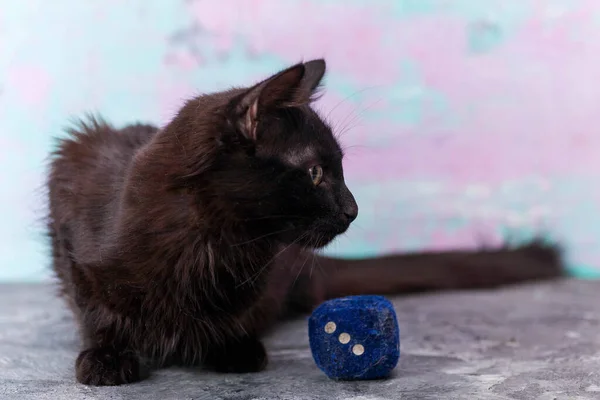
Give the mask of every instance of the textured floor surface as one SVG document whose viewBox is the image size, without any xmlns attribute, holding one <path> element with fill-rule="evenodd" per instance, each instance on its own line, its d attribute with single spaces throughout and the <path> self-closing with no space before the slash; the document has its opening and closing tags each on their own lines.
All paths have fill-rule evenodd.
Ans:
<svg viewBox="0 0 600 400">
<path fill-rule="evenodd" d="M 286 323 L 267 340 L 272 360 L 268 369 L 264 373 L 244 375 L 220 375 L 191 370 L 172 369 L 155 372 L 149 380 L 137 384 L 110 388 L 91 388 L 74 383 L 73 364 L 78 348 L 72 321 L 59 300 L 55 299 L 49 286 L 35 285 L 0 285 L 0 399 L 14 400 L 39 399 L 117 399 L 146 400 L 159 399 L 306 400 L 469 399 L 528 399 L 551 400 L 600 399 L 600 282 L 563 281 L 546 284 L 515 287 L 496 291 L 448 293 L 397 298 L 394 302 L 401 327 L 402 351 L 401 360 L 392 378 L 384 381 L 339 383 L 328 380 L 315 366 L 309 351 L 305 320 Z"/>
</svg>

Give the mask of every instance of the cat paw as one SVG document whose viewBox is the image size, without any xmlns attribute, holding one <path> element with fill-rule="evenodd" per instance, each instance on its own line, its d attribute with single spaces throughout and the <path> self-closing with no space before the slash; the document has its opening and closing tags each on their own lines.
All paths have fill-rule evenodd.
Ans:
<svg viewBox="0 0 600 400">
<path fill-rule="evenodd" d="M 124 384 L 134 382 L 141 380 L 140 367 L 140 362 L 137 356 L 133 352 L 125 351 L 120 352 L 113 348 L 104 347 L 102 348 L 94 348 L 85 350 L 80 353 L 75 364 L 77 380 L 83 384 L 95 386 L 111 386 Z"/>
<path fill-rule="evenodd" d="M 219 351 L 216 350 L 208 355 L 205 362 L 207 366 L 217 372 L 230 373 L 247 373 L 263 371 L 266 368 L 268 361 L 267 353 L 261 341 L 255 338 L 247 338 L 240 341 L 230 343 Z"/>
</svg>

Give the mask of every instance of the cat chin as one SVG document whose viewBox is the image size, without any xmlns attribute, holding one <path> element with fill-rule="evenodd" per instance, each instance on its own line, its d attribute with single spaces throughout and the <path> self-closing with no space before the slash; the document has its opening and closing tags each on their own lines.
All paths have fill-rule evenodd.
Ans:
<svg viewBox="0 0 600 400">
<path fill-rule="evenodd" d="M 325 247 L 331 243 L 339 234 L 332 232 L 328 232 L 326 233 L 313 233 L 315 234 L 305 236 L 301 239 L 296 242 L 303 247 L 307 249 L 320 249 Z"/>
<path fill-rule="evenodd" d="M 302 233 L 298 233 L 294 234 L 294 238 L 287 241 L 290 244 L 294 243 L 299 245 L 306 249 L 322 249 L 328 245 L 340 235 L 346 232 L 350 225 L 351 224 L 336 224 L 329 222 L 318 222 Z"/>
</svg>

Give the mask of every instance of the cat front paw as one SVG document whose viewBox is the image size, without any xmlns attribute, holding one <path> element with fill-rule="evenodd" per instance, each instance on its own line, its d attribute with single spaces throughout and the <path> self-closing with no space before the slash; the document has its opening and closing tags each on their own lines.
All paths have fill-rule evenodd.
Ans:
<svg viewBox="0 0 600 400">
<path fill-rule="evenodd" d="M 79 355 L 75 364 L 77 380 L 83 384 L 95 386 L 112 386 L 135 382 L 142 379 L 140 371 L 140 362 L 138 357 L 131 351 L 117 351 L 116 349 L 108 347 L 103 347 L 84 350 Z"/>
<path fill-rule="evenodd" d="M 244 338 L 243 340 L 228 343 L 227 345 L 210 351 L 206 358 L 205 362 L 206 366 L 217 372 L 230 373 L 245 373 L 258 372 L 264 370 L 268 363 L 268 357 L 264 346 L 261 341 L 256 338 Z"/>
</svg>

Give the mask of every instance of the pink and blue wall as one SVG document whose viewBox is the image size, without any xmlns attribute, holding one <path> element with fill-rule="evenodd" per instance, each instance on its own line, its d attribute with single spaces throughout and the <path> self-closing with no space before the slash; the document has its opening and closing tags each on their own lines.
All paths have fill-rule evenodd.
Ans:
<svg viewBox="0 0 600 400">
<path fill-rule="evenodd" d="M 600 3 L 596 0 L 293 0 L 189 0 L 72 1 L 7 0 L 0 7 L 0 200 L 0 280 L 40 280 L 48 278 L 49 257 L 40 219 L 43 215 L 44 161 L 63 128 L 84 112 L 98 112 L 118 125 L 140 120 L 164 124 L 188 96 L 252 82 L 298 60 L 325 56 L 328 62 L 327 93 L 317 106 L 332 121 L 347 148 L 346 177 L 360 204 L 360 215 L 353 229 L 327 251 L 341 256 L 363 256 L 397 250 L 436 250 L 494 244 L 509 236 L 518 241 L 541 232 L 563 242 L 572 272 L 582 277 L 600 276 L 600 18 Z"/>
</svg>

